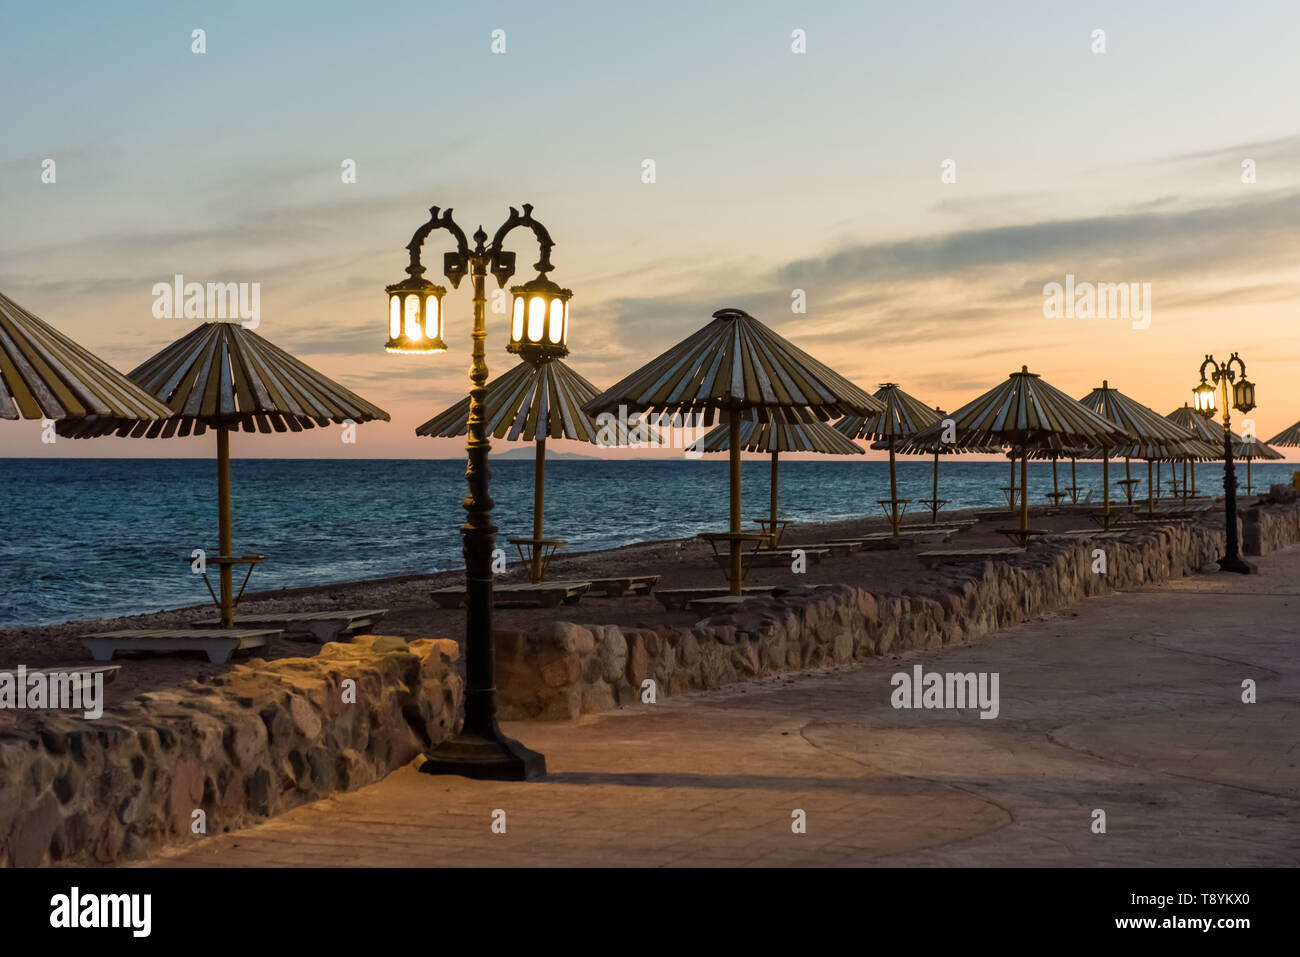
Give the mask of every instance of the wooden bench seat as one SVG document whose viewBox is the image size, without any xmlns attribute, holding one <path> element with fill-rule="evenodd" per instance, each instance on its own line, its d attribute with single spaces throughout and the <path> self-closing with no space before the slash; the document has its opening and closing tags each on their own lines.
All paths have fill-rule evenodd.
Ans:
<svg viewBox="0 0 1300 957">
<path fill-rule="evenodd" d="M 117 651 L 165 653 L 203 651 L 212 663 L 226 663 L 233 652 L 262 647 L 283 633 L 278 629 L 256 629 L 176 628 L 163 629 L 122 630 L 89 634 L 82 636 L 83 643 L 96 661 L 110 661 Z"/>
<path fill-rule="evenodd" d="M 918 544 L 939 544 L 947 541 L 960 529 L 942 525 L 941 526 L 916 528 L 904 526 L 896 537 L 892 532 L 886 531 L 869 533 L 861 536 L 864 548 L 870 550 L 883 550 L 914 546 Z"/>
<path fill-rule="evenodd" d="M 654 592 L 654 596 L 666 610 L 686 609 L 690 602 L 701 598 L 730 596 L 729 589 L 725 587 L 659 589 Z M 742 586 L 742 596 L 751 595 L 770 594 L 776 586 Z"/>
<path fill-rule="evenodd" d="M 763 594 L 740 595 L 742 596 L 721 595 L 692 599 L 687 606 L 690 611 L 706 615 L 730 610 L 746 602 L 767 597 Z"/>
<path fill-rule="evenodd" d="M 833 556 L 840 557 L 851 554 L 863 548 L 864 542 L 861 538 L 855 539 L 834 540 L 805 544 L 796 544 L 789 547 L 808 549 L 824 549 L 830 552 Z"/>
<path fill-rule="evenodd" d="M 576 604 L 591 587 L 591 581 L 572 581 L 493 585 L 494 605 L 501 607 L 556 607 L 562 604 Z M 450 586 L 430 591 L 431 597 L 440 608 L 457 608 L 466 602 L 467 592 L 464 586 Z"/>
<path fill-rule="evenodd" d="M 235 616 L 234 623 L 237 628 L 264 628 L 279 629 L 288 637 L 306 637 L 323 644 L 330 641 L 349 640 L 356 635 L 369 632 L 387 615 L 387 609 L 365 609 L 306 612 L 275 612 L 240 614 Z M 203 627 L 221 627 L 220 619 L 210 619 L 197 623 Z"/>
<path fill-rule="evenodd" d="M 1062 538 L 1085 539 L 1092 539 L 1096 538 L 1111 539 L 1123 537 L 1124 532 L 1114 530 L 1104 531 L 1099 528 L 1092 529 L 1073 529 L 1050 533 L 1047 537 L 1054 539 Z"/>
<path fill-rule="evenodd" d="M 743 562 L 745 567 L 775 567 L 791 564 L 794 560 L 792 553 L 796 550 L 802 551 L 806 560 L 814 565 L 832 553 L 829 548 L 808 546 L 790 546 L 777 549 L 759 549 L 744 555 Z M 727 569 L 730 564 L 730 555 L 723 554 L 714 556 L 720 567 Z"/>
<path fill-rule="evenodd" d="M 1026 549 L 1013 546 L 976 547 L 961 549 L 930 550 L 917 553 L 917 558 L 929 568 L 939 564 L 958 564 L 1008 559 L 1025 553 Z"/>
<path fill-rule="evenodd" d="M 602 593 L 606 597 L 615 598 L 631 595 L 649 594 L 653 591 L 661 576 L 657 575 L 632 576 L 590 579 L 592 590 Z"/>
</svg>

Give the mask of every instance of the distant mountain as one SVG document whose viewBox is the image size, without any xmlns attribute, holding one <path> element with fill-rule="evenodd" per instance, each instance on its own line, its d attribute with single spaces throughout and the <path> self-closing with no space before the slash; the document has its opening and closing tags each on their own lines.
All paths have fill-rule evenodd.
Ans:
<svg viewBox="0 0 1300 957">
<path fill-rule="evenodd" d="M 535 459 L 535 449 L 531 446 L 512 449 L 501 453 L 493 452 L 490 457 L 494 460 L 527 460 L 531 461 Z M 558 452 L 548 450 L 546 455 L 547 461 L 558 460 L 586 460 L 590 461 L 599 460 L 597 457 L 567 452 Z"/>
</svg>

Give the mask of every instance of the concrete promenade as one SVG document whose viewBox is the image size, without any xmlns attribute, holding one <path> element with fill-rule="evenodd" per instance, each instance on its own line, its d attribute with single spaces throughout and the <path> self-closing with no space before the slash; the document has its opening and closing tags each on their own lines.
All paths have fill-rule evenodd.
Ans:
<svg viewBox="0 0 1300 957">
<path fill-rule="evenodd" d="M 540 783 L 500 784 L 421 775 L 407 766 L 376 785 L 298 808 L 258 826 L 160 852 L 146 866 L 987 865 L 1296 866 L 1300 854 L 1300 546 L 1258 560 L 1259 576 L 1203 575 L 1147 591 L 1096 598 L 1058 616 L 1002 631 L 973 645 L 881 659 L 834 671 L 779 677 L 563 723 L 514 723 L 505 730 L 546 755 L 551 775 Z M 997 672 L 1000 715 L 983 721 L 976 710 L 895 710 L 890 677 L 918 664 L 927 672 Z M 1241 703 L 1245 679 L 1256 682 L 1258 704 Z M 1106 834 L 1093 833 L 1094 810 L 1105 811 Z M 795 810 L 806 814 L 806 833 L 792 833 Z M 492 829 L 496 810 L 505 811 L 505 834 Z"/>
</svg>

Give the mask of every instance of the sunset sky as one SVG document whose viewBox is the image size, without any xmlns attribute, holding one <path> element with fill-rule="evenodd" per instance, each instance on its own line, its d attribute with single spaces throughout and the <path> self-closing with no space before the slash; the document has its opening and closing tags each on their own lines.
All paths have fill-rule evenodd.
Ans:
<svg viewBox="0 0 1300 957">
<path fill-rule="evenodd" d="M 414 427 L 465 394 L 471 307 L 469 282 L 449 294 L 446 355 L 387 355 L 384 286 L 404 277 L 406 243 L 431 204 L 454 208 L 462 228 L 495 230 L 511 206 L 529 202 L 555 238 L 553 278 L 574 290 L 570 365 L 605 387 L 697 329 L 721 306 L 740 306 L 866 388 L 890 380 L 927 402 L 954 409 L 1024 365 L 1078 398 L 1103 380 L 1164 413 L 1188 400 L 1203 355 L 1240 351 L 1258 388 L 1257 433 L 1265 439 L 1300 419 L 1300 111 L 1300 5 L 1289 2 L 946 3 L 662 2 L 652 3 L 267 3 L 3 4 L 0 13 L 0 290 L 126 372 L 192 327 L 195 320 L 153 318 L 153 284 L 173 279 L 261 283 L 261 334 L 392 413 L 393 422 L 362 426 L 350 447 L 335 428 L 280 438 L 237 437 L 235 456 L 455 457 L 463 441 L 415 438 Z M 1043 287 L 1070 274 L 1080 281 L 1150 283 L 1153 316 L 1144 330 L 1123 319 L 1044 318 Z M 38 422 L 0 423 L 0 455 L 212 456 L 211 439 L 41 443 Z M 487 350 L 493 377 L 510 368 L 505 316 L 492 315 Z M 530 233 L 511 234 L 524 282 L 537 255 Z M 447 245 L 441 232 L 425 248 L 432 279 Z M 792 290 L 807 292 L 807 314 L 791 313 Z M 206 54 L 191 52 L 193 29 L 206 30 Z M 806 30 L 807 53 L 791 52 L 793 30 Z M 41 183 L 43 160 L 56 160 L 57 182 Z M 357 183 L 342 183 L 341 163 L 356 160 Z M 506 53 L 491 52 L 495 29 L 505 30 Z M 641 182 L 645 159 L 655 161 L 656 183 Z M 941 182 L 943 161 L 955 161 L 956 182 Z M 1256 183 L 1243 183 L 1243 160 L 1254 160 Z M 1096 29 L 1105 30 L 1106 53 L 1092 53 Z"/>
</svg>

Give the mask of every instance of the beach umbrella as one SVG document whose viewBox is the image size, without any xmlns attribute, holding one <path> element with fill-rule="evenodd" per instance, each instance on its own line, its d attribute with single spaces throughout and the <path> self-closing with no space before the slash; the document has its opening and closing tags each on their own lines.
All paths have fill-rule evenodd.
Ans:
<svg viewBox="0 0 1300 957">
<path fill-rule="evenodd" d="M 880 440 L 889 451 L 890 490 L 889 515 L 894 536 L 899 536 L 901 520 L 897 487 L 896 462 L 896 446 L 900 440 L 909 438 L 939 420 L 934 410 L 921 401 L 906 393 L 896 383 L 883 383 L 873 395 L 883 406 L 883 410 L 873 415 L 844 417 L 833 427 L 849 439 L 863 439 Z"/>
<path fill-rule="evenodd" d="M 1077 480 L 1076 461 L 1080 456 L 1088 458 L 1086 451 L 1078 448 L 1064 449 L 1049 446 L 1030 449 L 1026 451 L 1015 449 L 1008 450 L 1007 455 L 1013 464 L 1013 485 L 1014 483 L 1014 464 L 1023 454 L 1027 454 L 1030 460 L 1050 461 L 1052 465 L 1053 490 L 1050 496 L 1054 504 L 1059 504 L 1059 500 L 1067 493 L 1060 493 L 1058 467 L 1059 459 L 1066 457 L 1071 459 L 1071 484 L 1069 493 L 1073 501 L 1077 501 Z M 1022 488 L 1021 493 L 1026 493 Z"/>
<path fill-rule="evenodd" d="M 1174 410 L 1165 416 L 1169 420 L 1193 433 L 1199 440 L 1210 446 L 1214 453 L 1207 460 L 1222 458 L 1223 435 L 1221 426 L 1216 433 L 1210 422 L 1189 405 L 1185 403 L 1182 407 Z M 1196 489 L 1196 476 L 1195 463 L 1201 457 L 1197 456 L 1184 460 L 1185 467 L 1189 460 L 1191 465 L 1191 488 L 1194 496 Z"/>
<path fill-rule="evenodd" d="M 4 295 L 0 293 L 0 419 L 49 419 L 61 435 L 71 426 L 113 429 L 147 423 L 170 415 L 169 409 L 122 373 Z"/>
<path fill-rule="evenodd" d="M 848 439 L 834 428 L 817 421 L 785 423 L 759 421 L 751 418 L 742 422 L 740 430 L 741 450 L 748 452 L 769 453 L 771 461 L 770 486 L 770 534 L 772 544 L 776 544 L 778 537 L 778 460 L 781 452 L 808 452 L 839 455 L 865 454 L 865 450 Z M 729 425 L 720 425 L 693 444 L 692 449 L 705 453 L 729 451 L 731 434 Z"/>
<path fill-rule="evenodd" d="M 1166 418 L 1195 432 L 1198 438 L 1210 446 L 1213 451 L 1212 460 L 1224 460 L 1224 429 L 1222 424 L 1199 414 L 1187 404 L 1169 414 Z M 1288 444 L 1276 440 L 1286 438 L 1292 430 L 1288 430 L 1266 443 L 1254 438 L 1248 441 L 1234 432 L 1230 432 L 1234 458 L 1243 459 L 1247 464 L 1247 492 L 1252 489 L 1251 464 L 1254 459 L 1269 460 L 1282 460 L 1285 456 L 1270 446 L 1274 444 Z M 1193 488 L 1195 471 L 1193 465 Z"/>
<path fill-rule="evenodd" d="M 1132 439 L 1125 430 L 1092 411 L 1023 366 L 1022 370 L 951 414 L 958 439 L 968 444 L 1009 445 L 1021 449 L 1020 533 L 1027 539 L 1028 527 L 1028 500 L 1023 493 L 1027 480 L 1028 450 L 1033 447 L 1064 448 L 1080 445 L 1109 445 Z M 941 437 L 942 423 L 935 423 L 917 436 L 919 441 L 935 441 Z"/>
<path fill-rule="evenodd" d="M 1300 422 L 1297 423 L 1270 439 L 1267 444 L 1271 446 L 1292 447 L 1300 446 Z"/>
<path fill-rule="evenodd" d="M 232 565 L 249 563 L 233 555 L 229 462 L 229 432 L 298 432 L 318 426 L 390 419 L 388 414 L 251 331 L 234 322 L 206 322 L 133 369 L 129 377 L 168 406 L 168 419 L 145 424 L 117 426 L 118 436 L 158 438 L 204 434 L 210 429 L 216 432 L 218 480 L 221 593 L 220 599 L 223 627 L 232 626 L 234 610 Z M 107 434 L 112 428 L 74 428 L 69 434 L 79 438 Z"/>
<path fill-rule="evenodd" d="M 1231 431 L 1234 458 L 1245 460 L 1247 469 L 1246 481 L 1246 490 L 1248 494 L 1253 493 L 1253 487 L 1251 473 L 1251 465 L 1254 459 L 1269 460 L 1281 460 L 1286 457 L 1266 443 L 1252 437 L 1248 441 L 1236 433 Z M 1222 458 L 1224 454 L 1220 451 L 1215 458 Z"/>
<path fill-rule="evenodd" d="M 535 362 L 525 360 L 487 384 L 485 398 L 485 431 L 497 439 L 530 441 L 535 443 L 534 474 L 533 540 L 529 557 L 530 579 L 534 582 L 542 582 L 544 570 L 543 530 L 546 444 L 547 439 L 567 439 L 601 445 L 611 444 L 594 419 L 582 411 L 582 405 L 599 394 L 596 387 L 558 358 L 548 358 Z M 416 428 L 417 436 L 455 437 L 467 434 L 470 400 L 468 396 Z M 613 443 L 624 447 L 630 443 L 626 423 L 621 423 Z M 653 443 L 658 437 L 649 432 L 644 440 Z"/>
<path fill-rule="evenodd" d="M 1125 456 L 1126 465 L 1126 489 L 1131 489 L 1131 475 L 1128 470 L 1128 463 L 1133 458 L 1144 458 L 1148 465 L 1148 511 L 1154 511 L 1154 491 L 1152 487 L 1152 463 L 1155 458 L 1173 457 L 1193 447 L 1188 444 L 1196 442 L 1195 434 L 1176 424 L 1116 389 L 1110 387 L 1106 379 L 1101 386 L 1079 400 L 1082 405 L 1113 423 L 1130 437 L 1129 441 L 1121 444 L 1117 451 Z M 1101 443 L 1100 454 L 1103 460 L 1105 479 L 1108 483 L 1108 460 L 1112 450 L 1110 443 Z M 1109 497 L 1107 488 L 1104 525 L 1109 527 Z"/>
<path fill-rule="evenodd" d="M 730 593 L 741 595 L 740 507 L 740 428 L 751 411 L 758 420 L 788 423 L 813 419 L 824 421 L 854 414 L 871 414 L 882 410 L 876 399 L 742 310 L 726 307 L 715 312 L 711 322 L 582 406 L 589 415 L 621 411 L 702 414 L 710 426 L 722 414 L 730 430 Z"/>
<path fill-rule="evenodd" d="M 1003 449 L 999 446 L 965 445 L 935 441 L 916 442 L 915 436 L 894 441 L 894 451 L 898 454 L 929 455 L 933 457 L 932 481 L 932 497 L 930 501 L 932 524 L 937 522 L 937 514 L 939 510 L 939 456 L 946 454 L 1000 454 Z M 889 440 L 880 440 L 873 443 L 871 448 L 877 450 L 887 450 L 890 446 Z M 935 421 L 939 422 L 947 416 L 940 406 L 933 409 Z"/>
</svg>

